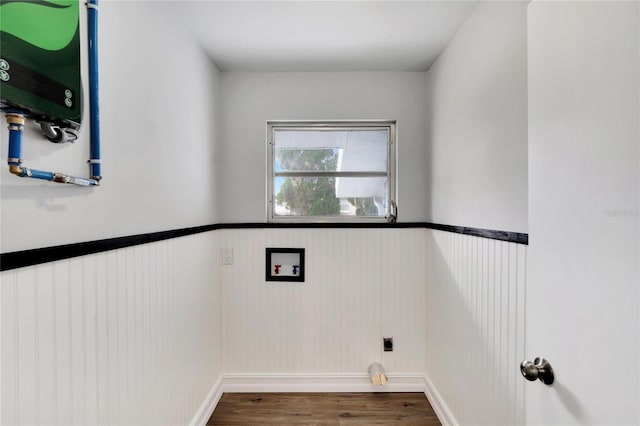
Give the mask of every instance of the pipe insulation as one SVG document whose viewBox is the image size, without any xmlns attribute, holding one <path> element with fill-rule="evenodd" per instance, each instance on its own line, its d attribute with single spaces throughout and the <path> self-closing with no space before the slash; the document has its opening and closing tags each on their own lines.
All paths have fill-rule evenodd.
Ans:
<svg viewBox="0 0 640 426">
<path fill-rule="evenodd" d="M 369 366 L 368 371 L 371 382 L 375 385 L 381 386 L 387 383 L 388 381 L 385 371 L 383 367 L 380 363 L 374 363 Z"/>
</svg>

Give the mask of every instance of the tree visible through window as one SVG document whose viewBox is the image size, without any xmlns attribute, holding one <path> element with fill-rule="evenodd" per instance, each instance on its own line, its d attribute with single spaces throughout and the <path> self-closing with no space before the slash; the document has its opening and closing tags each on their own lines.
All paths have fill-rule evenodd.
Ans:
<svg viewBox="0 0 640 426">
<path fill-rule="evenodd" d="M 269 122 L 268 126 L 269 144 L 269 172 L 268 199 L 270 220 L 303 219 L 317 220 L 374 219 L 383 220 L 389 215 L 393 191 L 393 180 L 395 122 L 336 123 L 314 122 L 300 123 Z"/>
<path fill-rule="evenodd" d="M 326 178 L 316 177 L 312 178 L 292 177 L 286 177 L 275 197 L 278 204 L 287 207 L 293 215 L 302 216 L 313 216 L 336 215 L 340 214 L 340 202 L 335 193 L 335 177 Z M 296 149 L 298 150 L 276 150 L 276 163 L 281 169 L 290 170 L 328 171 L 336 169 L 338 157 L 336 150 L 327 149 L 307 150 Z"/>
</svg>

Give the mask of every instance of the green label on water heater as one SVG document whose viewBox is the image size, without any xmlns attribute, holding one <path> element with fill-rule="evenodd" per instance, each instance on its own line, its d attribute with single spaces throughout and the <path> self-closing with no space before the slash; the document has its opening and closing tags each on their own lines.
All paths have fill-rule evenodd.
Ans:
<svg viewBox="0 0 640 426">
<path fill-rule="evenodd" d="M 33 117 L 76 126 L 80 124 L 82 107 L 81 100 L 79 13 L 79 0 L 0 0 L 0 95 L 1 103 L 28 110 Z"/>
</svg>

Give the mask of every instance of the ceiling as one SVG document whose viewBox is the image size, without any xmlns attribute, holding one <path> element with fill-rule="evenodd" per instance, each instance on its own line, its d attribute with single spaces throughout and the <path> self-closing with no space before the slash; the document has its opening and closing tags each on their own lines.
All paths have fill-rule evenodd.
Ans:
<svg viewBox="0 0 640 426">
<path fill-rule="evenodd" d="M 168 2 L 172 8 L 221 71 L 425 71 L 443 50 L 478 2 L 476 1 L 286 1 L 243 1 L 184 0 Z"/>
</svg>

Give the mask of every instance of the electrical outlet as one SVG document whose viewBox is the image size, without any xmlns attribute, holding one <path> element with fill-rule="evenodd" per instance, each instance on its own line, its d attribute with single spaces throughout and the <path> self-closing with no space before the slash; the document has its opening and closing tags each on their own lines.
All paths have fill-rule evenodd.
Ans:
<svg viewBox="0 0 640 426">
<path fill-rule="evenodd" d="M 385 352 L 389 351 L 393 351 L 393 337 L 383 337 L 383 347 Z"/>
<path fill-rule="evenodd" d="M 232 265 L 233 263 L 233 248 L 223 248 L 222 251 L 222 264 L 225 265 Z"/>
</svg>

